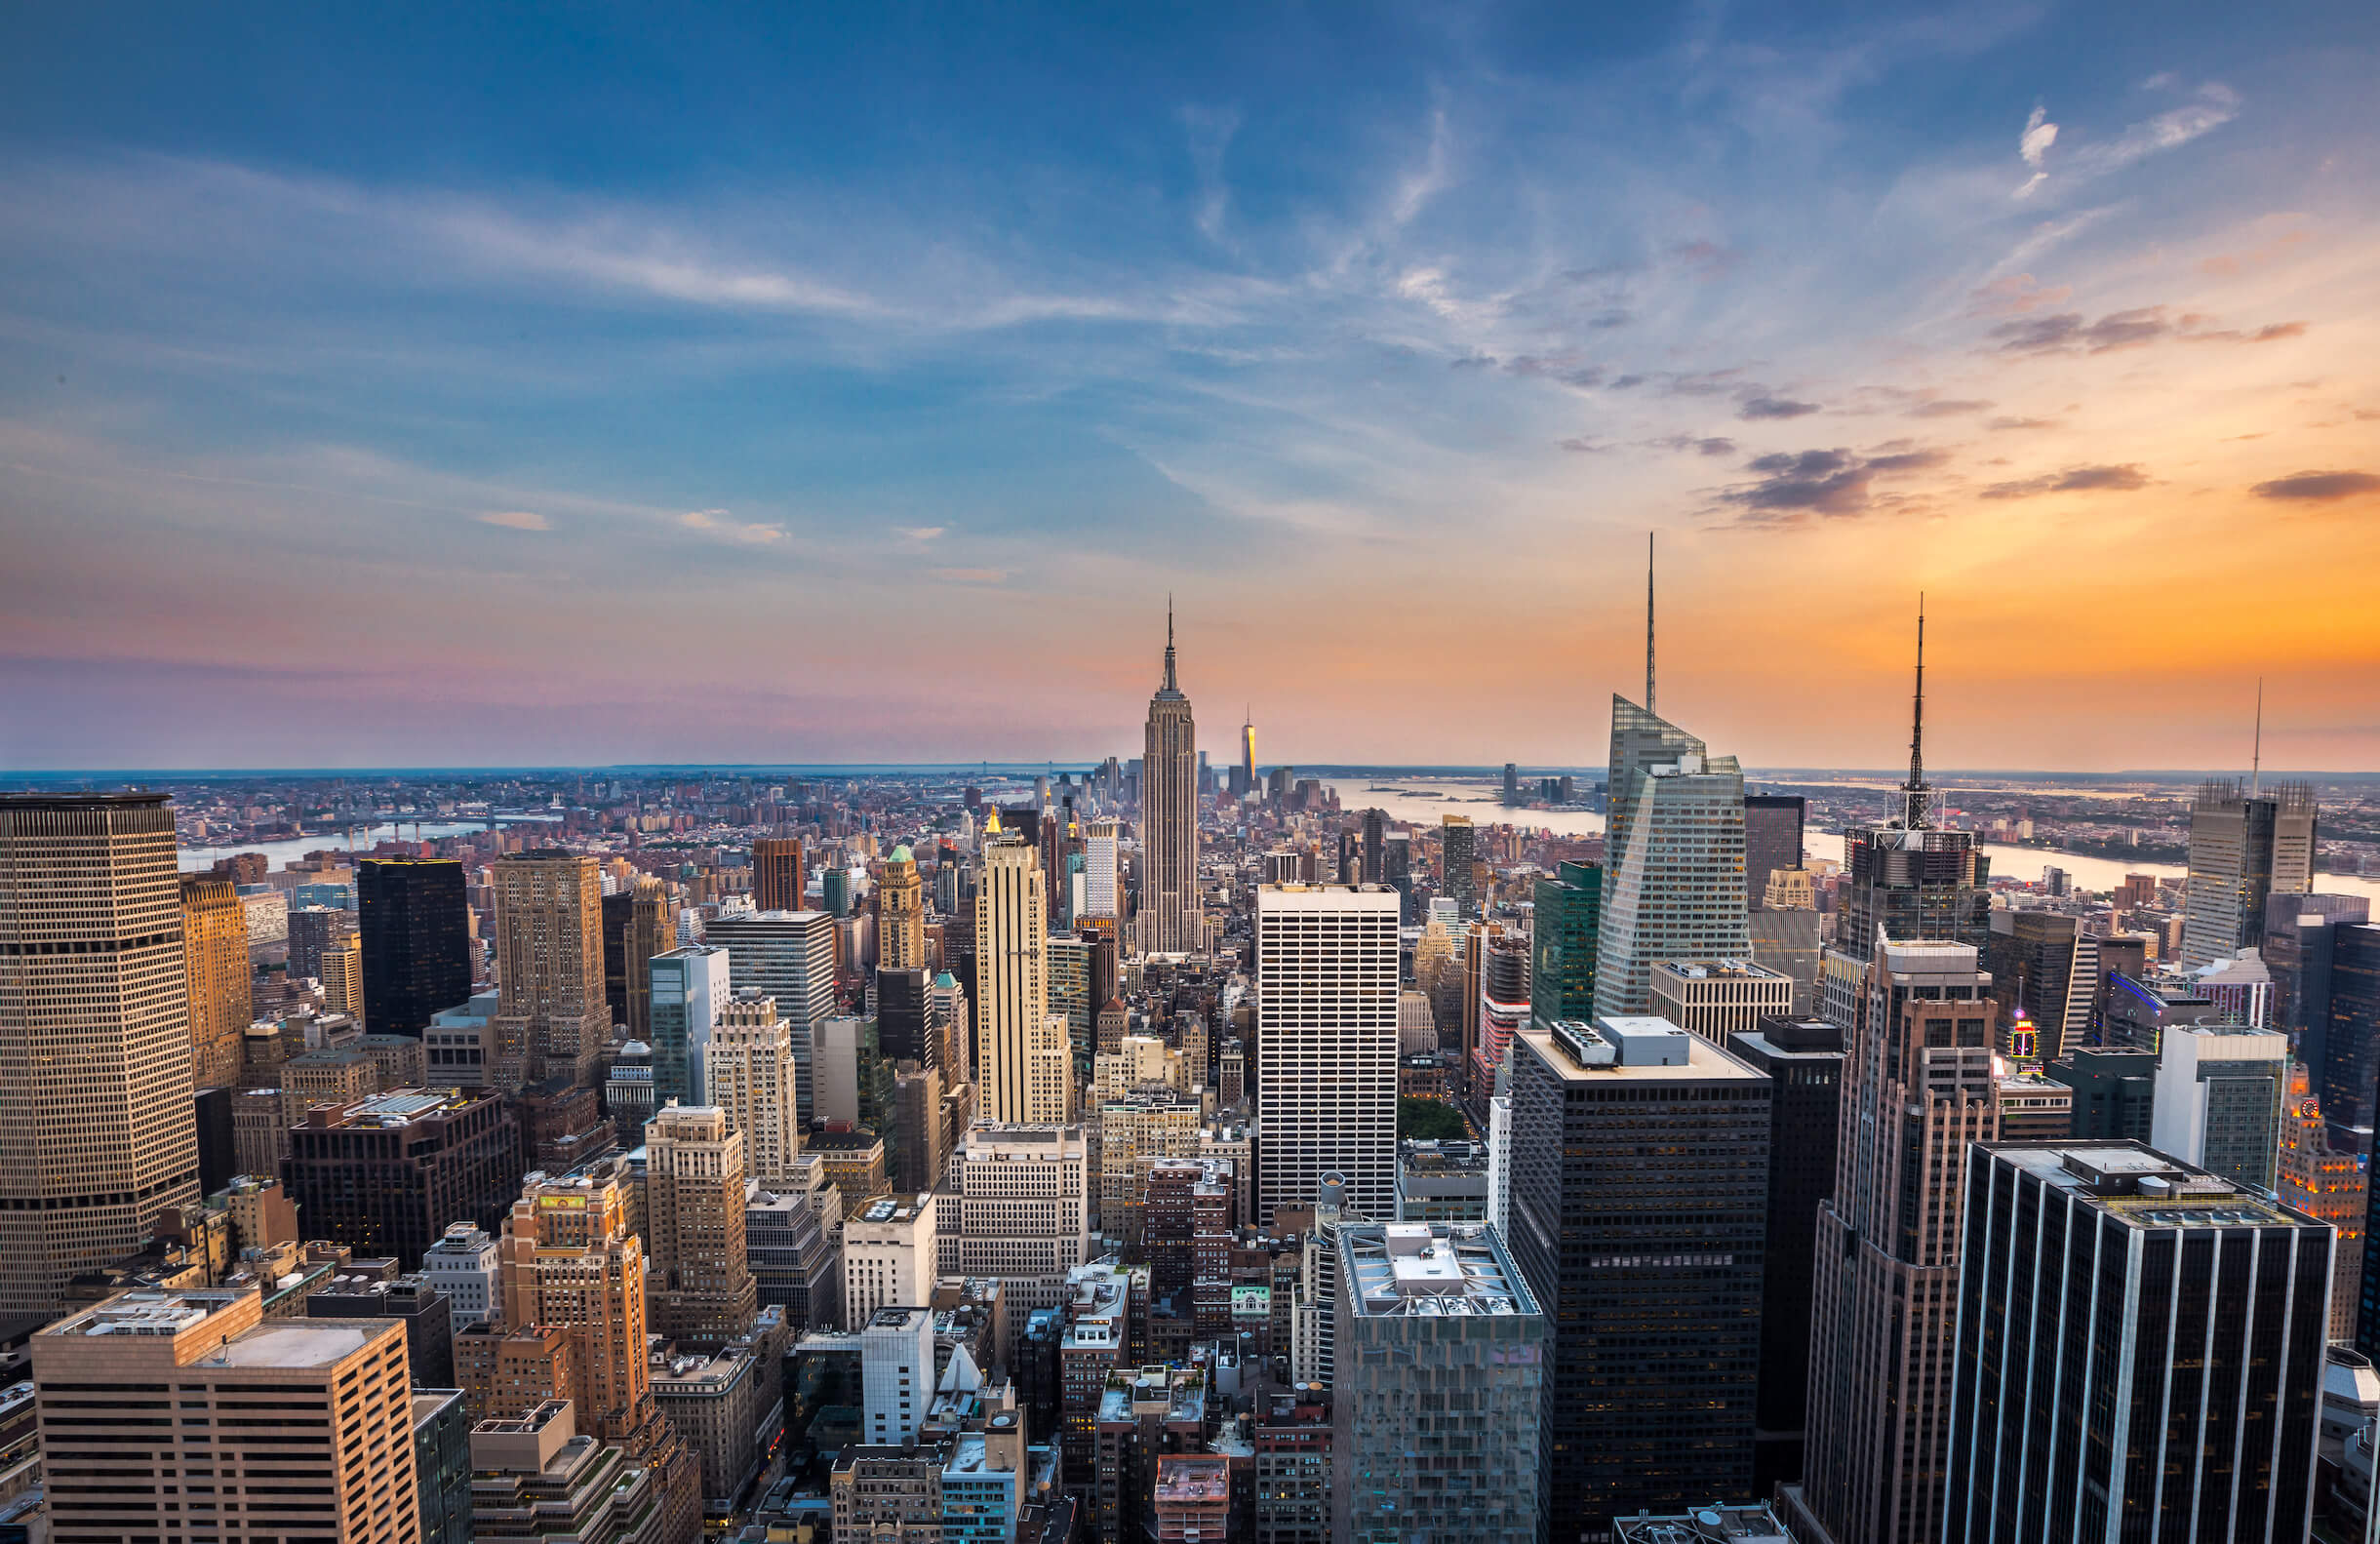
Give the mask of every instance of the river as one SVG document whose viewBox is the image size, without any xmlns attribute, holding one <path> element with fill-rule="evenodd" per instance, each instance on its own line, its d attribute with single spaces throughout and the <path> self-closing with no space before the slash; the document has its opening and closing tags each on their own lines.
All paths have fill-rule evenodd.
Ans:
<svg viewBox="0 0 2380 1544">
<path fill-rule="evenodd" d="M 288 861 L 317 851 L 369 851 L 380 840 L 416 840 L 414 821 L 377 824 L 361 833 L 353 850 L 342 831 L 327 832 L 298 838 L 226 846 L 185 847 L 179 850 L 179 869 L 186 872 L 209 870 L 218 859 L 243 852 L 263 852 L 270 870 L 281 870 Z M 418 840 L 429 840 L 486 830 L 489 822 L 482 821 L 424 820 L 418 824 Z M 507 814 L 495 817 L 498 827 L 529 821 L 558 820 L 561 816 L 540 814 Z"/>
<path fill-rule="evenodd" d="M 1464 814 L 1480 825 L 1502 824 L 1546 829 L 1567 836 L 1601 835 L 1606 827 L 1603 815 L 1584 812 L 1506 810 L 1500 806 L 1500 786 L 1493 782 L 1405 778 L 1326 778 L 1347 812 L 1379 807 L 1393 819 L 1408 824 L 1436 826 L 1447 812 Z M 1995 876 L 2037 884 L 2045 866 L 2064 868 L 2078 889 L 2103 892 L 2114 891 L 2126 874 L 2139 873 L 2178 879 L 2186 872 L 2180 864 L 2119 860 L 2024 847 L 1984 844 Z M 2368 896 L 2380 909 L 2380 878 L 2324 873 L 2316 875 L 2317 891 Z M 1843 861 L 1841 832 L 1806 831 L 1805 849 L 1812 856 Z M 1368 791 L 1373 781 L 1385 782 L 1402 792 L 1393 794 Z M 1417 794 L 1439 794 L 1440 798 L 1413 797 Z"/>
</svg>

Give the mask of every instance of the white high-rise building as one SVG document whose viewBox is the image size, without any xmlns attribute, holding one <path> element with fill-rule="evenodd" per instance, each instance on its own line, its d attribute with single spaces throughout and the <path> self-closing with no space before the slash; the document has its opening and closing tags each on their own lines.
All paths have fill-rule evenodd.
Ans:
<svg viewBox="0 0 2380 1544">
<path fill-rule="evenodd" d="M 1711 757 L 1700 740 L 1615 694 L 1613 699 L 1604 907 L 1599 938 L 1595 1008 L 1598 1016 L 1642 1016 L 1651 1011 L 1652 966 L 1664 960 L 1751 960 L 1745 891 L 1744 787 L 1740 767 L 1733 756 Z"/>
<path fill-rule="evenodd" d="M 814 1037 L 822 1021 L 836 1011 L 834 918 L 825 912 L 775 910 L 717 918 L 707 926 L 706 941 L 730 951 L 732 987 L 738 992 L 749 989 L 774 1000 L 787 1026 L 796 1072 L 798 1109 L 805 1124 L 814 1117 L 810 1060 Z"/>
<path fill-rule="evenodd" d="M 1091 1180 L 1085 1138 L 1081 1128 L 1063 1126 L 988 1124 L 972 1127 L 949 1162 L 949 1194 L 942 1196 L 939 1219 L 939 1274 L 943 1276 L 997 1276 L 1005 1279 L 1012 1316 L 1037 1308 L 1057 1306 L 1064 1298 L 1066 1273 L 1090 1258 L 1089 1195 Z"/>
<path fill-rule="evenodd" d="M 897 1445 L 915 1437 L 935 1393 L 933 1313 L 925 1306 L 898 1305 L 879 1308 L 860 1323 L 864 1442 L 879 1445 Z"/>
<path fill-rule="evenodd" d="M 2271 1194 L 2276 1187 L 2282 1102 L 2287 1081 L 2288 1037 L 2282 1033 L 2217 1024 L 2170 1024 L 2161 1032 L 2150 1138 L 2155 1149 L 2231 1180 Z"/>
<path fill-rule="evenodd" d="M 423 1253 L 421 1273 L 447 1299 L 452 1329 L 457 1332 L 471 1326 L 488 1321 L 498 1313 L 498 1249 L 494 1236 L 470 1221 L 451 1223 L 444 1235 Z"/>
<path fill-rule="evenodd" d="M 855 1213 L 846 1217 L 843 1228 L 844 1303 L 848 1324 L 864 1326 L 880 1309 L 929 1303 L 934 1290 L 939 1254 L 939 1207 L 948 1199 L 930 1191 L 910 1196 L 882 1196 L 871 1199 Z"/>
<path fill-rule="evenodd" d="M 1085 900 L 1083 915 L 1113 918 L 1119 916 L 1120 892 L 1119 881 L 1121 841 L 1118 824 L 1112 820 L 1095 820 L 1089 825 L 1085 844 L 1084 866 Z"/>
<path fill-rule="evenodd" d="M 710 1102 L 726 1109 L 732 1128 L 742 1134 L 749 1177 L 770 1186 L 784 1184 L 794 1172 L 803 1131 L 789 1028 L 772 999 L 756 992 L 736 993 L 716 1014 L 706 1054 L 704 1086 Z"/>
<path fill-rule="evenodd" d="M 1255 1221 L 1269 1226 L 1279 1207 L 1308 1207 L 1327 1173 L 1343 1175 L 1348 1205 L 1367 1217 L 1394 1216 L 1399 1004 L 1399 894 L 1384 885 L 1264 886 L 1258 891 L 1256 927 L 1259 1179 Z"/>
<path fill-rule="evenodd" d="M 1030 843 L 999 833 L 996 812 L 988 824 L 974 913 L 976 930 L 976 1070 L 979 1081 L 977 1115 L 987 1122 L 1025 1122 L 1033 1119 L 1029 1065 L 1049 1013 L 1046 889 L 1037 851 Z"/>
</svg>

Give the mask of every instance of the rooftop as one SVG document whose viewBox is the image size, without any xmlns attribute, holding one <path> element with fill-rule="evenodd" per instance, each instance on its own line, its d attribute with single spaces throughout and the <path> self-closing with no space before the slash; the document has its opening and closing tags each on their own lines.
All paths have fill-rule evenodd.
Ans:
<svg viewBox="0 0 2380 1544">
<path fill-rule="evenodd" d="M 1716 979 L 1791 980 L 1782 973 L 1747 960 L 1722 959 L 1703 961 L 1656 961 L 1653 970 L 1667 970 L 1686 979 L 1701 980 Z"/>
<path fill-rule="evenodd" d="M 2113 1219 L 2142 1230 L 2275 1226 L 2325 1227 L 2251 1191 L 2136 1142 L 2086 1144 L 1991 1144 L 1985 1148 L 1994 1158 L 2037 1176 L 2054 1188 L 2082 1198 Z"/>
<path fill-rule="evenodd" d="M 1765 1075 L 1706 1040 L 1655 1016 L 1612 1016 L 1596 1020 L 1592 1025 L 1573 1020 L 1557 1021 L 1543 1031 L 1527 1026 L 1516 1031 L 1515 1039 L 1527 1043 L 1550 1068 L 1566 1080 L 1578 1082 L 1610 1080 L 1661 1082 L 1726 1080 L 1765 1081 Z"/>
<path fill-rule="evenodd" d="M 1353 1287 L 1349 1302 L 1363 1316 L 1535 1315 L 1539 1309 L 1493 1231 L 1481 1224 L 1390 1223 L 1342 1226 L 1339 1245 L 1342 1280 Z"/>
<path fill-rule="evenodd" d="M 1748 1505 L 1713 1505 L 1676 1516 L 1622 1518 L 1614 1519 L 1615 1535 L 1621 1544 L 1793 1544 L 1793 1536 L 1766 1504 L 1755 1503 Z"/>
</svg>

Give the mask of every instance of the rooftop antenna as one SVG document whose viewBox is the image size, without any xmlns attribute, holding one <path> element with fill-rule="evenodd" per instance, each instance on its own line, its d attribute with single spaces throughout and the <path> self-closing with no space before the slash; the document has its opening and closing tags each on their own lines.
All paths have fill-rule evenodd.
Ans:
<svg viewBox="0 0 2380 1544">
<path fill-rule="evenodd" d="M 1654 532 L 1647 533 L 1646 648 L 1645 706 L 1648 715 L 1655 711 L 1654 698 Z"/>
<path fill-rule="evenodd" d="M 1177 692 L 1172 601 L 1169 591 L 1168 602 L 1168 639 L 1164 659 L 1164 676 L 1161 690 L 1170 693 Z"/>
<path fill-rule="evenodd" d="M 2254 737 L 2251 770 L 2251 798 L 2260 794 L 2261 722 L 2262 677 L 2257 684 Z"/>
<path fill-rule="evenodd" d="M 1924 599 L 1921 591 L 1918 619 L 1916 671 L 1910 772 L 1904 791 L 1903 827 L 1908 830 L 1921 829 L 1930 824 L 1926 812 L 1928 790 L 1924 780 L 1922 756 L 1924 687 L 1923 648 L 1924 644 Z"/>
</svg>

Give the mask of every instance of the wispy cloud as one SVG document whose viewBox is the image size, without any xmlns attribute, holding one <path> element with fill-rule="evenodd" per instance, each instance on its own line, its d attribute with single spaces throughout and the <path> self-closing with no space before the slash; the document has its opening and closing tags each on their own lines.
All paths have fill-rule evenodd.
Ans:
<svg viewBox="0 0 2380 1544">
<path fill-rule="evenodd" d="M 762 523 L 748 523 L 734 520 L 727 509 L 707 509 L 683 512 L 676 517 L 676 523 L 683 528 L 734 541 L 757 545 L 766 545 L 784 540 L 787 534 L 781 526 Z"/>
<path fill-rule="evenodd" d="M 1391 208 L 1391 221 L 1399 227 L 1410 223 L 1431 199 L 1448 188 L 1451 181 L 1450 136 L 1446 109 L 1442 105 L 1431 110 L 1428 145 L 1419 163 L 1407 171 L 1398 180 Z"/>
<path fill-rule="evenodd" d="M 508 510 L 487 512 L 477 516 L 481 523 L 525 532 L 546 532 L 553 529 L 545 515 L 530 511 Z"/>
<path fill-rule="evenodd" d="M 2058 493 L 2094 492 L 2133 492 L 2148 486 L 2149 478 L 2141 466 L 2135 463 L 2076 466 L 2027 479 L 1993 484 L 1982 490 L 1979 496 L 1987 499 L 2005 500 Z"/>
<path fill-rule="evenodd" d="M 2241 99 L 2235 91 L 2220 82 L 2207 82 L 2200 88 L 2190 102 L 2130 126 L 2114 139 L 2082 145 L 2054 169 L 2048 164 L 2049 152 L 2059 139 L 2060 127 L 2047 119 L 2045 108 L 2035 106 L 2019 139 L 2019 155 L 2031 175 L 2014 192 L 2018 198 L 2029 198 L 2050 179 L 2053 170 L 2062 180 L 2079 182 L 2109 176 L 2159 152 L 2177 148 L 2228 123 L 2240 113 Z"/>
<path fill-rule="evenodd" d="M 2380 475 L 2361 471 L 2307 471 L 2255 484 L 2250 492 L 2266 499 L 2325 502 L 2380 493 Z"/>
</svg>

